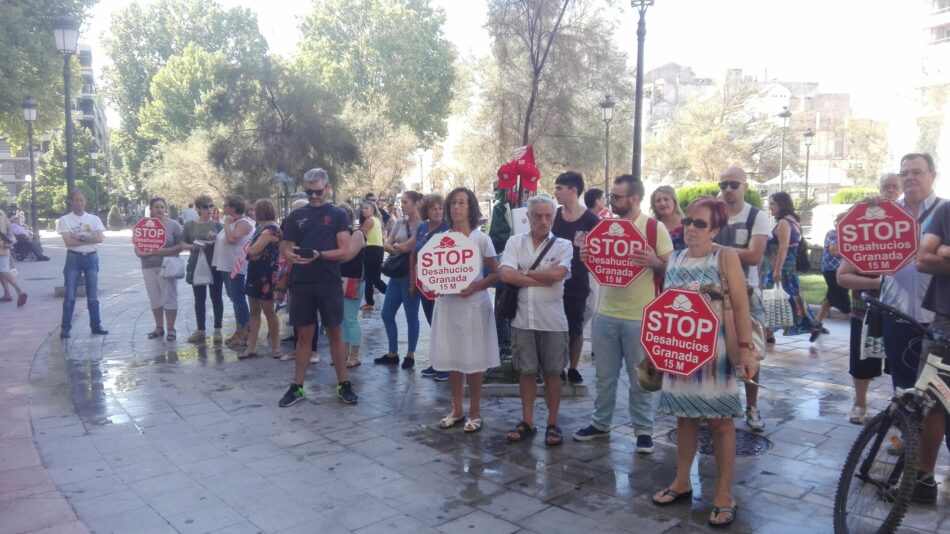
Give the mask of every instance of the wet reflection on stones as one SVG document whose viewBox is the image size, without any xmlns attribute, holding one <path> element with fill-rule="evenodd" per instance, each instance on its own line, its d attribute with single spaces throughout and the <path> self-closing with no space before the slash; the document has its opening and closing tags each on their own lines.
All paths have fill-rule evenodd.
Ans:
<svg viewBox="0 0 950 534">
<path fill-rule="evenodd" d="M 737 456 L 760 456 L 773 447 L 773 443 L 762 435 L 748 430 L 736 428 L 736 452 Z M 698 452 L 701 454 L 710 455 L 714 455 L 714 446 L 711 433 L 707 425 L 701 425 L 699 432 L 699 440 Z M 672 429 L 668 434 L 669 439 L 676 445 L 678 433 L 676 429 Z"/>
</svg>

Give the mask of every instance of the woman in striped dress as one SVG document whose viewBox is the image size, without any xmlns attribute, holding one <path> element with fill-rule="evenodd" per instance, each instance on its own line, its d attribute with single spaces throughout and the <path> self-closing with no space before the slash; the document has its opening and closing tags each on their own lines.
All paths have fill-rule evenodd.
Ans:
<svg viewBox="0 0 950 534">
<path fill-rule="evenodd" d="M 733 523 L 737 507 L 732 495 L 732 476 L 735 462 L 736 438 L 733 418 L 742 417 L 743 411 L 739 396 L 738 383 L 727 355 L 724 326 L 720 327 L 717 356 L 688 377 L 664 374 L 659 409 L 661 413 L 677 417 L 677 472 L 673 483 L 653 496 L 653 502 L 658 505 L 668 505 L 683 499 L 691 499 L 690 471 L 697 448 L 700 423 L 706 420 L 713 437 L 717 470 L 717 481 L 709 523 L 713 526 L 724 526 Z M 665 287 L 698 290 L 712 296 L 710 304 L 722 319 L 721 261 L 728 286 L 743 290 L 726 293 L 734 313 L 740 351 L 739 371 L 746 377 L 756 376 L 758 361 L 751 347 L 751 320 L 744 276 L 736 250 L 713 244 L 713 238 L 728 221 L 728 214 L 724 203 L 712 197 L 702 197 L 691 202 L 682 221 L 687 249 L 675 251 L 669 261 L 665 277 Z"/>
</svg>

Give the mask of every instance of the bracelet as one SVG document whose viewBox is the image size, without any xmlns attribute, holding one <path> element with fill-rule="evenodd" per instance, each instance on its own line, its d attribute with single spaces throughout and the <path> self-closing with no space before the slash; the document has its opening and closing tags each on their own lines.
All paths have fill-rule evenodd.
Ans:
<svg viewBox="0 0 950 534">
<path fill-rule="evenodd" d="M 752 348 L 750 343 L 748 342 L 739 342 L 738 345 L 739 348 L 751 349 Z"/>
</svg>

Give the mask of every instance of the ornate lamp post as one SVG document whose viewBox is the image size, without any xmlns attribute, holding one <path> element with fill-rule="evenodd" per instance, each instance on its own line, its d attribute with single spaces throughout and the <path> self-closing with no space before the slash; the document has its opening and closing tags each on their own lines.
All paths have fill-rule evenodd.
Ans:
<svg viewBox="0 0 950 534">
<path fill-rule="evenodd" d="M 89 175 L 93 182 L 94 189 L 95 209 L 94 213 L 99 214 L 99 196 L 98 187 L 97 164 L 99 153 L 97 147 L 94 147 L 90 153 L 90 161 L 91 159 Z"/>
<path fill-rule="evenodd" d="M 56 22 L 54 26 L 54 36 L 57 50 L 64 55 L 64 65 L 63 69 L 65 102 L 65 133 L 67 194 L 71 193 L 75 186 L 75 175 L 73 149 L 73 134 L 71 92 L 71 56 L 76 53 L 78 41 L 79 23 L 64 13 Z"/>
<path fill-rule="evenodd" d="M 606 95 L 604 100 L 599 104 L 602 109 L 603 118 L 605 125 L 605 186 L 604 191 L 605 195 L 609 193 L 609 182 L 610 178 L 609 169 L 609 125 L 612 118 L 613 109 L 615 106 L 615 102 L 611 100 L 610 95 Z"/>
<path fill-rule="evenodd" d="M 810 156 L 810 147 L 813 141 L 815 134 L 813 130 L 809 128 L 803 134 L 804 143 L 806 147 L 806 158 L 805 181 L 804 200 L 803 207 L 804 205 L 803 216 L 807 216 L 808 212 L 810 212 L 809 197 L 809 178 Z"/>
<path fill-rule="evenodd" d="M 36 122 L 38 106 L 35 100 L 31 98 L 28 98 L 22 102 L 22 111 L 23 117 L 28 125 L 28 132 L 30 172 L 31 204 L 31 218 L 30 223 L 33 229 L 34 233 L 38 231 L 38 217 L 36 201 L 36 178 L 33 144 L 33 123 Z"/>
<path fill-rule="evenodd" d="M 784 192 L 784 181 L 785 159 L 785 151 L 786 137 L 789 121 L 791 114 L 787 106 L 783 106 L 783 111 L 777 115 L 782 119 L 782 133 L 780 157 L 780 190 Z"/>
<path fill-rule="evenodd" d="M 654 0 L 631 0 L 631 6 L 638 9 L 639 15 L 637 34 L 638 43 L 635 94 L 635 107 L 633 141 L 632 174 L 635 178 L 640 179 L 642 131 L 642 106 L 644 55 L 644 43 L 646 32 L 645 14 L 648 7 L 654 5 Z"/>
</svg>

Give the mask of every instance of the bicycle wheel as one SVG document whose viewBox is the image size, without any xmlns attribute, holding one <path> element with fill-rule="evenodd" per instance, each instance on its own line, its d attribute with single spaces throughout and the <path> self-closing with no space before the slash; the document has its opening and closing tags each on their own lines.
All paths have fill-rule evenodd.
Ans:
<svg viewBox="0 0 950 534">
<path fill-rule="evenodd" d="M 907 510 L 915 481 L 918 448 L 919 424 L 894 405 L 870 420 L 858 436 L 848 455 L 837 489 L 834 506 L 834 530 L 839 534 L 876 533 L 891 533 L 895 532 Z M 902 440 L 902 452 L 896 454 L 888 450 L 894 435 Z"/>
</svg>

